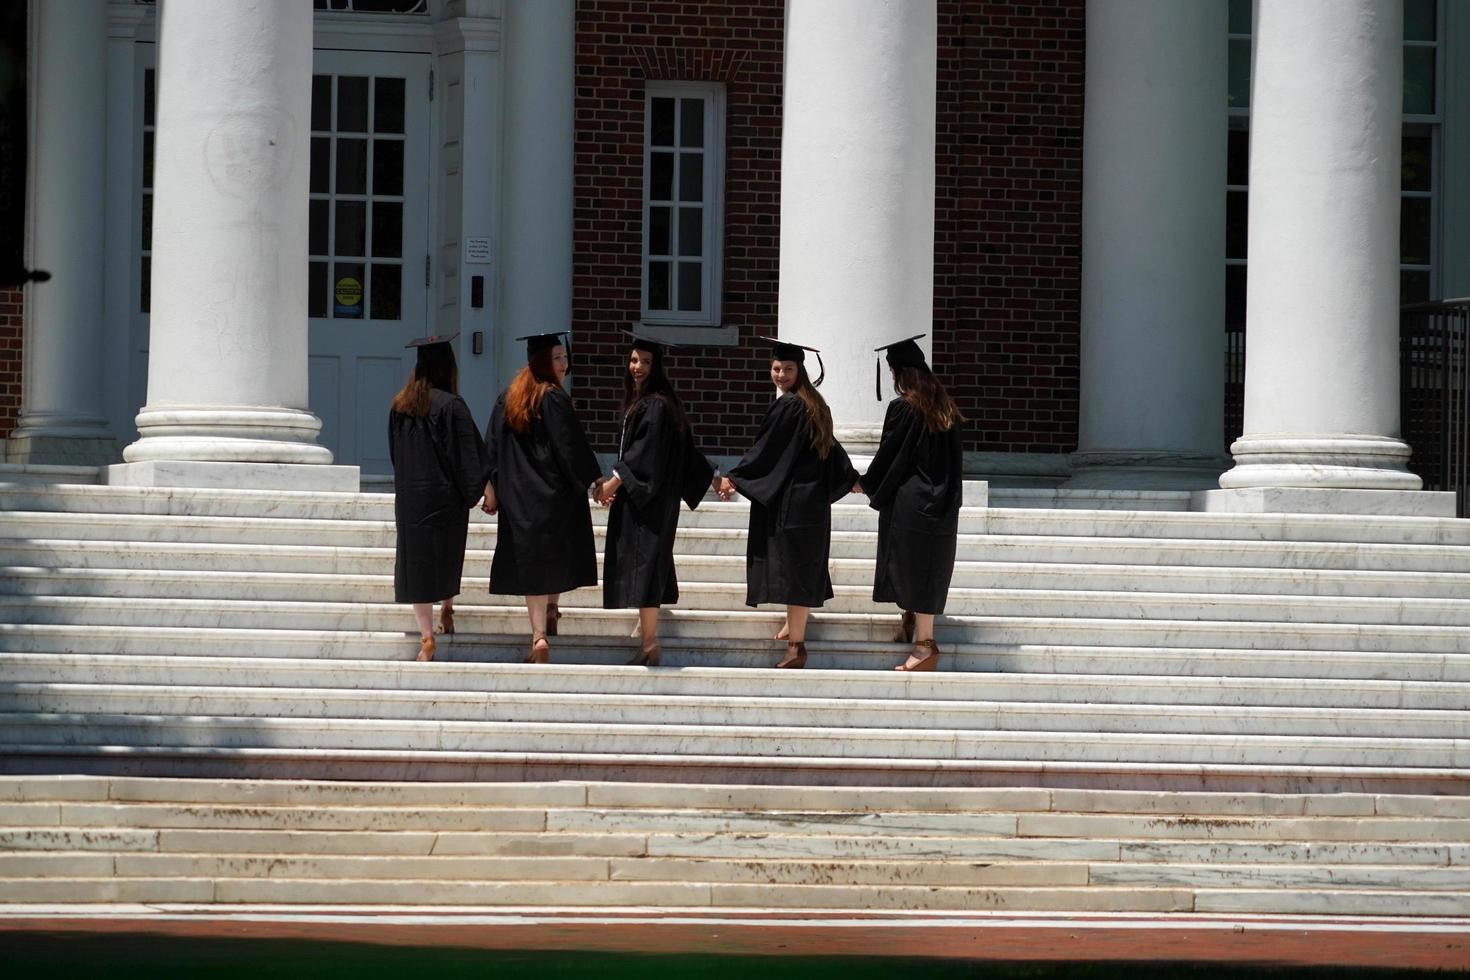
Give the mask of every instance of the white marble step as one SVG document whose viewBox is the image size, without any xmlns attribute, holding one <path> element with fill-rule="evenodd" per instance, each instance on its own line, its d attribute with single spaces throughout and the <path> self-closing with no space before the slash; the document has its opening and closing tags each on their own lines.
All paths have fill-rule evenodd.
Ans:
<svg viewBox="0 0 1470 980">
<path fill-rule="evenodd" d="M 1031 618 L 1077 617 L 1128 620 L 1190 620 L 1446 627 L 1465 631 L 1465 643 L 1470 647 L 1470 599 L 1248 594 L 1199 594 L 1179 592 L 1075 591 L 1068 589 L 950 589 L 945 615 L 952 624 L 979 615 Z M 292 601 L 309 595 L 324 606 L 340 603 L 359 605 L 394 603 L 392 573 L 372 576 L 288 574 L 261 572 L 100 569 L 60 569 L 0 566 L 0 592 L 12 596 L 208 600 L 266 603 Z M 742 611 L 744 583 L 683 582 L 680 587 L 681 610 Z M 524 607 L 521 597 L 488 595 L 488 580 L 465 575 L 457 608 L 467 617 L 479 611 Z M 872 602 L 870 585 L 834 586 L 835 596 L 821 608 L 830 613 L 874 613 L 884 608 Z M 588 587 L 563 596 L 562 609 L 602 606 L 599 591 Z"/>
<path fill-rule="evenodd" d="M 664 726 L 727 726 L 840 729 L 844 734 L 889 729 L 960 732 L 1031 731 L 1094 733 L 1290 735 L 1377 738 L 1470 739 L 1470 711 L 1366 708 L 1335 704 L 1319 707 L 1126 703 L 1092 704 L 986 700 L 973 701 L 828 697 L 772 697 L 658 694 L 464 692 L 443 690 L 393 692 L 344 688 L 223 687 L 0 682 L 0 713 L 33 714 L 188 716 L 320 720 L 335 719 Z"/>
<path fill-rule="evenodd" d="M 880 764 L 896 761 L 944 760 L 1038 764 L 1046 762 L 1270 766 L 1402 768 L 1452 770 L 1470 769 L 1470 739 L 1234 733 L 1224 734 L 1034 730 L 949 731 L 907 728 L 831 728 L 799 726 L 460 721 L 14 712 L 0 714 L 0 742 L 18 756 L 52 748 L 147 746 L 160 749 L 319 749 L 577 756 L 588 761 L 654 752 L 665 762 L 696 757 L 814 760 L 860 760 Z"/>
<path fill-rule="evenodd" d="M 811 670 L 780 675 L 780 685 L 772 685 L 772 675 L 744 668 L 690 667 L 674 670 L 630 669 L 618 666 L 545 665 L 544 669 L 526 670 L 517 664 L 437 662 L 431 665 L 312 659 L 263 661 L 259 658 L 0 653 L 0 677 L 10 684 L 163 685 L 195 687 L 313 690 L 330 688 L 366 692 L 450 692 L 463 697 L 520 694 L 669 697 L 883 699 L 902 701 L 1010 701 L 1043 704 L 1119 704 L 1374 708 L 1461 711 L 1470 706 L 1470 683 L 1306 678 L 1287 684 L 1276 678 L 1162 676 L 1137 673 L 1081 674 L 955 672 L 946 676 L 906 675 L 880 670 Z"/>
<path fill-rule="evenodd" d="M 1119 590 L 1153 592 L 1448 598 L 1470 596 L 1470 572 L 1368 571 L 1354 569 L 1207 567 L 1196 564 L 1182 567 L 1154 563 L 1050 562 L 1034 558 L 1010 561 L 957 561 L 952 582 L 954 588 L 1066 589 L 1089 591 Z M 395 555 L 392 548 L 329 548 L 280 545 L 196 544 L 48 539 L 0 540 L 0 565 L 57 569 L 209 571 L 347 576 L 391 574 Z M 744 583 L 746 573 L 744 555 L 678 554 L 677 567 L 681 582 Z M 835 558 L 829 563 L 835 585 L 870 585 L 873 578 L 872 559 Z M 473 549 L 466 554 L 465 574 L 473 578 L 488 577 L 492 553 Z M 1015 558 L 1026 553 L 1015 548 Z"/>
<path fill-rule="evenodd" d="M 980 642 L 995 644 L 1042 643 L 1065 645 L 1148 647 L 1155 644 L 1209 648 L 1382 652 L 1461 653 L 1470 649 L 1470 632 L 1464 627 L 1417 625 L 1133 618 L 1138 608 L 1123 606 L 1118 619 L 1056 617 L 1023 610 L 1016 616 L 944 616 L 936 628 L 941 645 Z M 389 632 L 409 625 L 407 609 L 395 604 L 203 599 L 124 598 L 0 595 L 0 624 L 30 625 L 112 626 L 258 629 L 263 622 L 282 630 Z M 666 637 L 756 641 L 770 638 L 782 619 L 777 612 L 681 609 L 667 610 L 661 634 Z M 823 610 L 814 613 L 808 634 L 813 643 L 840 646 L 855 641 L 890 640 L 896 618 L 893 613 L 836 613 Z M 563 596 L 562 634 L 624 638 L 634 621 L 628 612 L 581 605 L 598 601 L 590 588 Z M 525 610 L 508 604 L 494 606 L 466 605 L 457 613 L 457 624 L 463 635 L 526 636 Z"/>
</svg>

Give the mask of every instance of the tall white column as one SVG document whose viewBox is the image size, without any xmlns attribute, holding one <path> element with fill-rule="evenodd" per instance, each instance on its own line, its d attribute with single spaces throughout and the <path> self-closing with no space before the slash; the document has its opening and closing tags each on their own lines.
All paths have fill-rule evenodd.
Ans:
<svg viewBox="0 0 1470 980">
<path fill-rule="evenodd" d="M 140 438 L 123 455 L 138 467 L 114 467 L 113 481 L 333 488 L 356 488 L 354 467 L 288 466 L 331 463 L 331 453 L 315 441 L 321 422 L 307 410 L 307 215 L 313 15 L 310 0 L 190 0 L 164 4 L 160 17 L 148 402 L 137 417 Z"/>
<path fill-rule="evenodd" d="M 1410 450 L 1399 437 L 1398 277 L 1402 56 L 1402 0 L 1258 0 L 1255 14 L 1251 128 L 1245 432 L 1232 448 L 1237 465 L 1220 479 L 1225 488 L 1310 488 L 1417 489 L 1422 481 L 1404 469 Z"/>
<path fill-rule="evenodd" d="M 1079 448 L 1073 459 L 1072 487 L 1135 487 L 1189 489 L 1212 487 L 1229 463 L 1223 446 L 1225 210 L 1226 158 L 1227 4 L 1221 0 L 1088 0 L 1083 170 Z"/>
<path fill-rule="evenodd" d="M 822 349 L 830 383 L 822 391 L 832 409 L 838 436 L 850 450 L 872 452 L 880 433 L 885 404 L 873 398 L 874 346 L 932 328 L 937 0 L 787 0 L 781 170 L 781 211 L 778 321 L 781 338 Z"/>
<path fill-rule="evenodd" d="M 505 133 L 504 160 L 500 324 L 498 349 L 500 382 L 503 386 L 524 363 L 524 345 L 512 339 L 521 334 L 566 330 L 570 327 L 573 242 L 574 80 L 574 0 L 508 0 L 505 7 L 504 102 L 505 117 L 519 122 Z"/>
<path fill-rule="evenodd" d="M 116 459 L 117 445 L 106 425 L 103 398 L 103 269 L 106 159 L 98 142 L 106 131 L 107 0 L 32 0 L 29 54 L 30 99 L 29 208 L 29 266 L 53 273 L 51 281 L 29 285 L 26 290 L 22 412 L 8 449 L 12 462 L 96 465 Z"/>
</svg>

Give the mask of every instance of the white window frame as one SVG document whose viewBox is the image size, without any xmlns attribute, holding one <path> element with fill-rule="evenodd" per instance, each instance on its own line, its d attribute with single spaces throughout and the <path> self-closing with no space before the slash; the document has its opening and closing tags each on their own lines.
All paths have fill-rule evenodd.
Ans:
<svg viewBox="0 0 1470 980">
<path fill-rule="evenodd" d="M 649 81 L 645 88 L 643 139 L 642 235 L 640 262 L 640 303 L 642 324 L 664 340 L 718 340 L 723 338 L 709 336 L 721 325 L 721 298 L 723 282 L 723 247 L 725 148 L 725 88 L 717 83 Z M 654 98 L 702 98 L 705 103 L 705 119 L 703 208 L 705 216 L 703 244 L 702 309 L 698 311 L 650 310 L 648 304 L 652 106 Z M 675 220 L 671 225 L 671 236 L 677 240 L 678 228 Z M 677 274 L 671 272 L 671 285 Z"/>
</svg>

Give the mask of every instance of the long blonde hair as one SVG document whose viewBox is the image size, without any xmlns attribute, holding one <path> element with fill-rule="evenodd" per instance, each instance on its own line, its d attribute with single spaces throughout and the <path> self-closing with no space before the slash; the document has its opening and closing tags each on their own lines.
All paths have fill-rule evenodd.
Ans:
<svg viewBox="0 0 1470 980">
<path fill-rule="evenodd" d="M 830 409 L 818 390 L 812 385 L 803 363 L 797 361 L 797 378 L 789 393 L 802 401 L 806 412 L 807 430 L 811 445 L 821 459 L 826 459 L 834 443 L 832 418 Z"/>
</svg>

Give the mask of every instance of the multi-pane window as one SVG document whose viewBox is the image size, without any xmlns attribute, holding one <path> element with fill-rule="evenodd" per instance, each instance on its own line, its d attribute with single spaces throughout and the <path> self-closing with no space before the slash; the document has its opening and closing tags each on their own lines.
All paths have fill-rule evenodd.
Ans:
<svg viewBox="0 0 1470 980">
<path fill-rule="evenodd" d="M 723 92 L 717 86 L 649 83 L 645 103 L 643 288 L 643 319 L 650 322 L 707 325 L 717 324 L 721 261 Z"/>
<path fill-rule="evenodd" d="M 403 78 L 316 74 L 312 81 L 309 239 L 308 315 L 315 318 L 397 320 L 402 317 L 405 83 Z"/>
<path fill-rule="evenodd" d="M 157 117 L 158 95 L 158 72 L 150 68 L 143 72 L 143 197 L 139 223 L 139 253 L 142 257 L 138 264 L 138 312 L 147 313 L 153 307 L 153 135 Z"/>
</svg>

